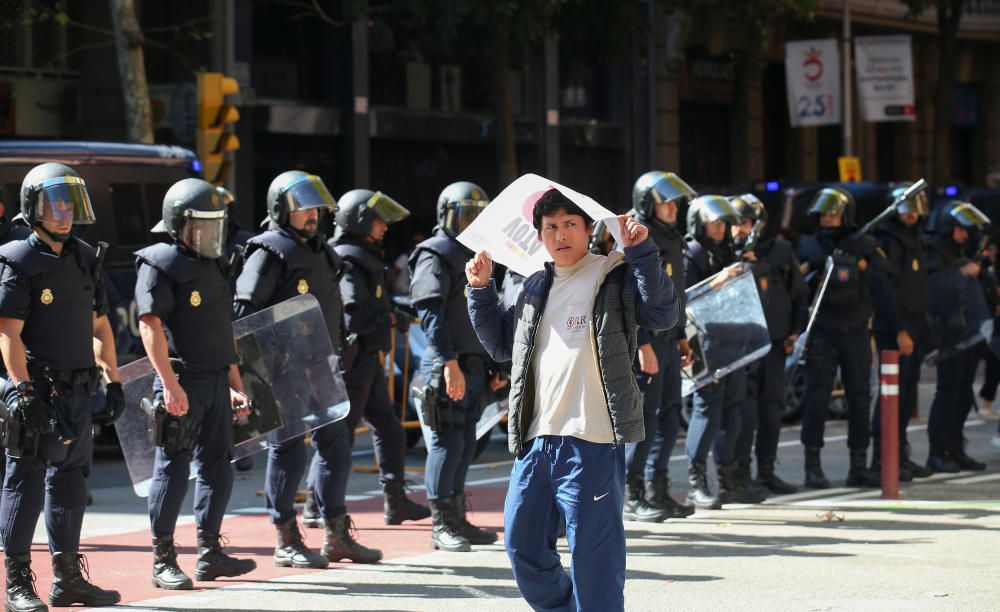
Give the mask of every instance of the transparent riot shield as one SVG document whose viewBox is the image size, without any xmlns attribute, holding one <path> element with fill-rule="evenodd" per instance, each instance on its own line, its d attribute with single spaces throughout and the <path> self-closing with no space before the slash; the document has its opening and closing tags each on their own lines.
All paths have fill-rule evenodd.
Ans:
<svg viewBox="0 0 1000 612">
<path fill-rule="evenodd" d="M 281 442 L 345 417 L 349 410 L 346 390 L 319 305 L 313 296 L 304 294 L 237 321 L 233 324 L 245 390 L 254 407 L 249 417 L 233 420 L 234 460 L 265 449 L 268 440 Z M 147 496 L 152 475 L 158 428 L 160 440 L 164 437 L 164 422 L 170 423 L 176 436 L 188 442 L 199 434 L 198 424 L 189 419 L 164 421 L 161 410 L 157 419 L 159 393 L 154 393 L 155 372 L 147 357 L 122 367 L 120 371 L 126 398 L 126 408 L 116 427 L 134 489 L 139 496 Z"/>
<path fill-rule="evenodd" d="M 737 264 L 688 289 L 686 311 L 688 319 L 688 340 L 695 354 L 694 364 L 682 369 L 682 395 L 686 396 L 703 386 L 719 380 L 731 372 L 763 357 L 770 349 L 771 343 L 756 283 L 749 267 Z"/>
</svg>

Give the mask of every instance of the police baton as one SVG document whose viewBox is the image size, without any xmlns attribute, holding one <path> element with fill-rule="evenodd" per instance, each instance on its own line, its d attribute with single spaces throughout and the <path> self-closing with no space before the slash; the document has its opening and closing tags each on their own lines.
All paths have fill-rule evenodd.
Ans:
<svg viewBox="0 0 1000 612">
<path fill-rule="evenodd" d="M 922 177 L 904 190 L 902 194 L 898 197 L 884 210 L 854 233 L 851 238 L 856 239 L 866 234 L 887 219 L 896 213 L 899 205 L 903 202 L 912 198 L 922 192 L 927 188 L 927 183 Z"/>
</svg>

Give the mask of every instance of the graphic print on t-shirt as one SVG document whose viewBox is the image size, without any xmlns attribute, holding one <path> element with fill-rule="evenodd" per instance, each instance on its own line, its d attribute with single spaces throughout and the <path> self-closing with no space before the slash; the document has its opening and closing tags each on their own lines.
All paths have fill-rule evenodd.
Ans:
<svg viewBox="0 0 1000 612">
<path fill-rule="evenodd" d="M 559 334 L 565 343 L 567 347 L 578 348 L 587 337 L 587 333 L 589 321 L 589 308 L 587 303 L 576 303 L 568 306 L 564 319 L 563 324 L 559 330 Z"/>
</svg>

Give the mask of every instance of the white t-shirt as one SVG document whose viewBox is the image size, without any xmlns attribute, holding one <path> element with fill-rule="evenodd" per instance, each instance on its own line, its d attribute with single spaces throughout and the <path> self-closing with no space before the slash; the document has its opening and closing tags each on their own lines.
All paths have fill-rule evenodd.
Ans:
<svg viewBox="0 0 1000 612">
<path fill-rule="evenodd" d="M 596 443 L 612 443 L 614 439 L 611 420 L 600 373 L 592 318 L 596 295 L 608 272 L 624 262 L 622 252 L 613 252 L 608 256 L 589 254 L 572 266 L 554 268 L 554 279 L 536 333 L 536 347 L 532 367 L 536 383 L 534 414 L 526 436 L 527 440 L 543 435 L 570 436 Z"/>
</svg>

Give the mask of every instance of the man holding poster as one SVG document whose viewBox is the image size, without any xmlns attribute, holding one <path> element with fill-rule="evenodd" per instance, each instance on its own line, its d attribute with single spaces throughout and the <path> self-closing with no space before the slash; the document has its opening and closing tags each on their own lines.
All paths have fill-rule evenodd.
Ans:
<svg viewBox="0 0 1000 612">
<path fill-rule="evenodd" d="M 519 301 L 505 310 L 501 305 L 492 279 L 492 255 L 482 249 L 466 265 L 470 317 L 481 343 L 497 362 L 512 361 L 508 445 L 516 455 L 505 505 L 505 544 L 521 594 L 534 609 L 624 610 L 625 538 L 622 515 L 625 477 L 624 444 L 644 439 L 642 401 L 632 369 L 637 347 L 637 325 L 656 330 L 670 328 L 676 324 L 678 303 L 671 280 L 659 265 L 657 249 L 644 226 L 625 215 L 616 218 L 588 197 L 531 174 L 510 185 L 470 227 L 470 235 L 486 238 L 478 247 L 495 245 L 498 260 L 528 275 Z M 623 250 L 606 256 L 589 253 L 588 241 L 595 217 L 606 222 Z M 572 578 L 561 565 L 556 544 L 563 519 L 572 558 Z M 541 258 L 533 243 L 506 231 L 521 233 L 516 224 L 530 210 L 535 243 L 545 247 Z M 494 212 L 492 227 L 501 229 L 501 237 L 481 225 L 490 222 L 487 212 Z M 542 270 L 529 262 L 542 260 Z"/>
</svg>

